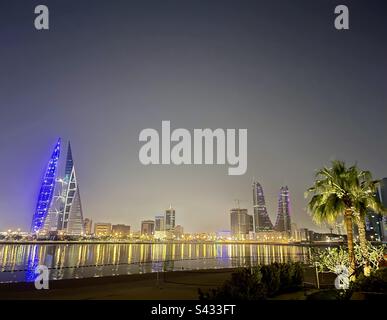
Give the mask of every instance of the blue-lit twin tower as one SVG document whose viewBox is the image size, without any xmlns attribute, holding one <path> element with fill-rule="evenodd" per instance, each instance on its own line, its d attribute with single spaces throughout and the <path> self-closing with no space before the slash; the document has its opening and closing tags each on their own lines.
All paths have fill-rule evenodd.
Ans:
<svg viewBox="0 0 387 320">
<path fill-rule="evenodd" d="M 60 161 L 61 147 L 61 139 L 59 138 L 50 159 L 45 173 L 43 179 L 34 216 L 32 221 L 31 232 L 35 234 L 45 234 L 57 231 L 69 235 L 81 235 L 84 233 L 83 226 L 83 216 L 79 188 L 76 176 L 73 158 L 70 143 L 68 143 L 63 175 L 58 174 Z"/>
</svg>

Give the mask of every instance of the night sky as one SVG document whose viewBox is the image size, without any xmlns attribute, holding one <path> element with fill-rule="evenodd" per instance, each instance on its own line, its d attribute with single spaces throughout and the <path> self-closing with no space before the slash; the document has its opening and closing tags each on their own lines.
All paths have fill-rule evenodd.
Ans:
<svg viewBox="0 0 387 320">
<path fill-rule="evenodd" d="M 263 185 L 271 219 L 275 222 L 278 191 L 282 185 L 288 185 L 291 193 L 292 218 L 297 224 L 318 230 L 305 210 L 304 192 L 313 182 L 315 170 L 337 158 L 372 171 L 376 179 L 387 176 L 386 122 L 387 118 L 387 1 L 300 1 L 215 1 L 183 0 L 127 1 L 107 0 L 27 1 L 1 0 L 0 5 L 0 230 L 15 228 L 29 229 L 43 173 L 57 138 L 70 139 L 81 192 L 84 215 L 94 221 L 130 224 L 134 230 L 140 229 L 140 221 L 161 213 L 171 204 L 176 208 L 176 223 L 183 225 L 187 232 L 224 230 L 230 228 L 229 210 L 237 199 L 252 213 L 252 177 Z M 227 176 L 227 166 L 143 166 L 138 159 L 140 131 L 145 128 L 161 129 L 161 120 L 170 120 L 172 128 L 248 128 L 248 170 L 244 176 Z M 37 31 L 34 27 L 34 6 L 45 3 L 50 8 L 50 31 Z M 337 31 L 334 27 L 334 7 L 340 4 L 348 5 L 350 12 L 350 31 Z"/>
</svg>

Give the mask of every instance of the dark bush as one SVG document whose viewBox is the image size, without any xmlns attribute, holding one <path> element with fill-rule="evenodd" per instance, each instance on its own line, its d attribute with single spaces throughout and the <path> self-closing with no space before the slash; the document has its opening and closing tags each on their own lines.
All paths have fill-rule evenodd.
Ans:
<svg viewBox="0 0 387 320">
<path fill-rule="evenodd" d="M 274 263 L 273 264 L 260 266 L 250 269 L 244 268 L 232 274 L 231 279 L 227 281 L 219 288 L 210 290 L 209 292 L 205 293 L 199 290 L 199 299 L 206 299 L 233 300 L 260 300 L 277 295 L 281 293 L 294 291 L 301 288 L 303 280 L 303 268 L 301 263 Z"/>
<path fill-rule="evenodd" d="M 360 275 L 356 282 L 353 285 L 353 291 L 381 293 L 387 294 L 387 268 L 385 267 L 373 272 L 372 272 L 370 276 L 367 277 L 363 275 Z"/>
<path fill-rule="evenodd" d="M 265 298 L 265 293 L 262 286 L 251 273 L 250 269 L 242 269 L 232 274 L 231 279 L 226 281 L 221 287 L 217 289 L 213 289 L 206 293 L 204 293 L 199 289 L 199 299 L 232 300 L 261 300 Z"/>
<path fill-rule="evenodd" d="M 302 286 L 303 280 L 303 269 L 302 264 L 298 263 L 272 263 L 274 264 L 258 267 L 259 271 L 262 275 L 261 282 L 266 289 L 268 296 L 272 296 L 276 295 L 280 293 L 289 292 L 297 290 Z"/>
</svg>

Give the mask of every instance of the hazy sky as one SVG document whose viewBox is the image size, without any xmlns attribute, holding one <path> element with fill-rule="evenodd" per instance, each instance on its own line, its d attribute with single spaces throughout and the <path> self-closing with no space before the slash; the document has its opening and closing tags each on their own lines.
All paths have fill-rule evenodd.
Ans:
<svg viewBox="0 0 387 320">
<path fill-rule="evenodd" d="M 29 230 L 43 173 L 57 138 L 70 139 L 81 192 L 84 214 L 97 222 L 126 223 L 138 230 L 142 219 L 154 218 L 172 203 L 176 210 L 176 223 L 184 226 L 186 231 L 212 231 L 229 229 L 229 210 L 237 199 L 252 213 L 251 178 L 256 177 L 263 185 L 271 218 L 275 222 L 278 191 L 282 185 L 288 185 L 291 193 L 292 219 L 300 226 L 316 228 L 305 210 L 304 190 L 312 184 L 315 170 L 333 159 L 341 159 L 372 171 L 377 179 L 387 176 L 386 124 L 387 120 L 387 1 L 345 1 L 350 10 L 350 31 L 337 31 L 334 27 L 334 7 L 343 1 L 268 1 L 188 1 L 146 1 L 89 0 L 45 1 L 50 10 L 50 31 L 36 31 L 34 27 L 34 7 L 43 2 L 2 0 L 0 4 L 0 211 L 0 230 L 19 227 Z M 244 176 L 227 176 L 227 166 L 143 166 L 138 159 L 140 131 L 145 128 L 161 129 L 161 120 L 170 120 L 173 128 L 248 128 L 248 170 Z"/>
</svg>

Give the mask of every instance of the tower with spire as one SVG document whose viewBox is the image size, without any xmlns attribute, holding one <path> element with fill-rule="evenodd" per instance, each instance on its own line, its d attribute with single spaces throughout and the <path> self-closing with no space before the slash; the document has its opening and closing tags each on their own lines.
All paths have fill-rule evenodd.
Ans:
<svg viewBox="0 0 387 320">
<path fill-rule="evenodd" d="M 50 191 L 49 202 L 46 207 L 45 211 L 46 213 L 39 224 L 33 221 L 32 233 L 41 232 L 60 231 L 65 234 L 72 235 L 81 235 L 84 233 L 83 226 L 83 216 L 79 186 L 76 175 L 72 153 L 70 142 L 68 143 L 66 159 L 64 165 L 64 175 L 56 178 L 56 173 L 59 160 L 60 150 L 60 139 L 59 139 L 49 164 L 48 172 L 50 179 L 45 176 L 43 184 L 49 183 L 51 187 Z M 41 202 L 42 195 L 38 201 L 38 208 L 42 207 Z M 33 218 L 35 220 L 36 213 Z"/>
<path fill-rule="evenodd" d="M 70 142 L 68 144 L 66 161 L 65 166 L 64 182 L 65 182 L 67 188 L 64 188 L 63 199 L 64 197 L 63 209 L 59 216 L 58 225 L 58 229 L 69 235 L 80 235 L 84 233 L 83 226 L 83 215 L 80 195 L 79 186 L 76 175 L 75 169 Z"/>
</svg>

